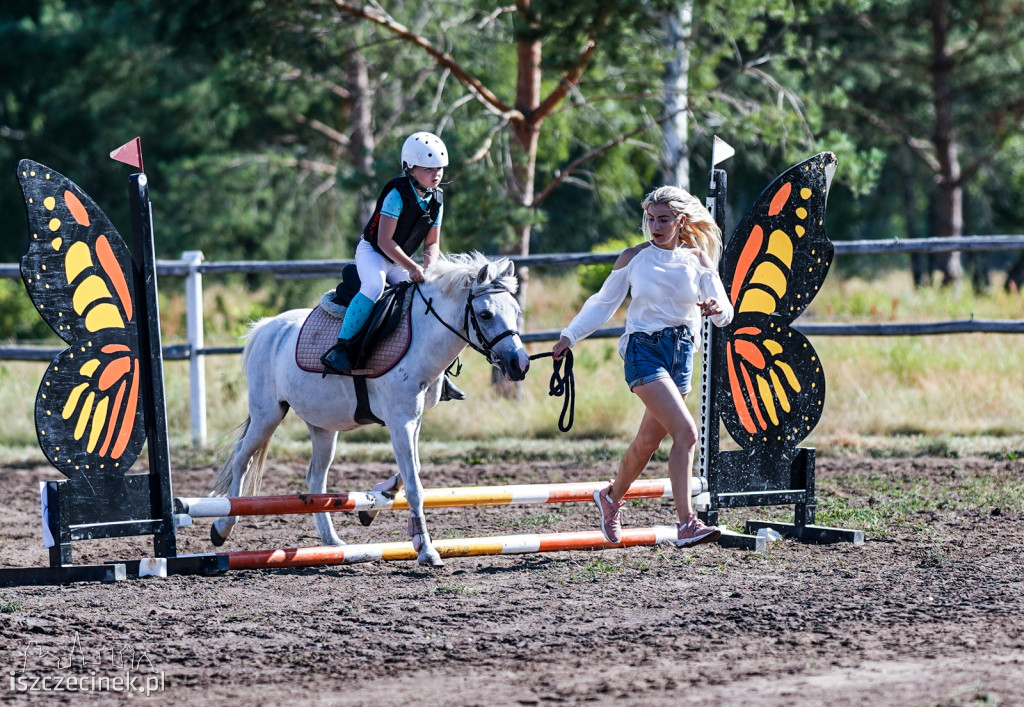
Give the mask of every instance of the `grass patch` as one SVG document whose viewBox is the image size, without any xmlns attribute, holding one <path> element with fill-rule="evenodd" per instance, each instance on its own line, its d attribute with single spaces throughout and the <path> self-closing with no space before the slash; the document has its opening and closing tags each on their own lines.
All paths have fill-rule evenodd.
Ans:
<svg viewBox="0 0 1024 707">
<path fill-rule="evenodd" d="M 828 386 L 823 418 L 806 442 L 824 455 L 868 454 L 878 456 L 939 455 L 949 457 L 983 455 L 1001 459 L 1024 458 L 1024 398 L 1015 384 L 1024 365 L 1024 347 L 1019 336 L 986 334 L 919 337 L 814 337 L 812 341 L 825 368 Z M 556 431 L 562 401 L 548 396 L 549 360 L 537 361 L 516 399 L 507 399 L 492 391 L 490 366 L 476 352 L 466 352 L 460 385 L 469 393 L 468 401 L 442 404 L 424 416 L 422 435 L 423 461 L 481 463 L 557 460 L 604 461 L 618 458 L 635 432 L 644 410 L 640 401 L 625 388 L 616 340 L 586 340 L 576 347 L 577 402 L 574 429 L 567 435 Z M 977 296 L 967 286 L 958 290 L 935 288 L 914 289 L 907 274 L 897 270 L 868 281 L 833 273 L 801 321 L 916 321 L 974 317 L 1017 318 L 1024 316 L 1024 299 L 995 287 L 990 295 Z M 165 362 L 166 403 L 172 454 L 176 466 L 211 465 L 223 458 L 247 412 L 246 384 L 236 354 L 206 358 L 208 444 L 202 450 L 191 447 L 188 362 Z M 42 462 L 34 426 L 34 402 L 46 363 L 0 361 L 0 381 L 8 406 L 0 439 L 0 463 L 12 465 Z M 248 292 L 236 283 L 212 279 L 204 289 L 207 345 L 239 345 L 249 321 L 275 311 L 276 296 L 268 292 Z M 526 317 L 530 331 L 561 329 L 586 295 L 573 271 L 538 271 L 530 281 Z M 341 436 L 338 458 L 356 461 L 391 459 L 388 431 L 373 425 Z M 311 453 L 307 427 L 291 413 L 275 435 L 270 454 L 275 460 L 305 462 Z M 184 342 L 185 323 L 176 281 L 164 296 L 161 326 L 165 344 Z M 693 414 L 699 418 L 699 396 L 696 391 L 686 400 Z M 309 283 L 310 304 L 325 287 L 318 281 Z M 550 343 L 530 344 L 531 353 L 549 350 Z M 654 458 L 666 459 L 667 443 Z M 622 324 L 622 311 L 608 325 Z M 0 339 L 17 333 L 0 331 Z"/>
<path fill-rule="evenodd" d="M 535 528 L 541 526 L 551 526 L 556 525 L 563 520 L 563 516 L 555 512 L 545 512 L 539 514 L 528 516 L 521 519 L 517 519 L 510 524 L 510 528 Z"/>
<path fill-rule="evenodd" d="M 872 472 L 841 475 L 831 480 L 819 495 L 817 524 L 861 529 L 874 537 L 885 537 L 896 527 L 923 528 L 933 512 L 988 515 L 1024 511 L 1024 490 L 1015 476 L 1007 473 L 991 473 L 983 475 L 967 475 L 955 474 L 943 479 L 927 478 L 895 479 L 881 473 Z"/>
<path fill-rule="evenodd" d="M 989 516 L 1024 512 L 1024 488 L 1015 474 L 1001 471 L 978 474 L 959 474 L 955 470 L 946 478 L 897 478 L 877 471 L 840 474 L 819 484 L 815 524 L 825 526 L 864 530 L 866 537 L 883 540 L 898 531 L 925 532 L 935 513 L 969 516 Z M 730 528 L 742 532 L 746 519 L 753 518 L 783 522 L 793 522 L 792 506 L 779 507 L 730 509 L 723 511 L 724 520 Z"/>
<path fill-rule="evenodd" d="M 623 572 L 625 568 L 622 560 L 616 561 L 612 561 L 602 558 L 597 558 L 588 561 L 581 571 L 572 575 L 572 579 L 580 579 L 588 581 L 596 581 L 607 574 Z"/>
</svg>

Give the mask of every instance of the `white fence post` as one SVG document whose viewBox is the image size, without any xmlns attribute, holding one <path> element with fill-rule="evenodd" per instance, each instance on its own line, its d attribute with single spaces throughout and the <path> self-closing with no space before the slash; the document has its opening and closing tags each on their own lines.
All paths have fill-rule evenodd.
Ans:
<svg viewBox="0 0 1024 707">
<path fill-rule="evenodd" d="M 190 387 L 190 416 L 193 446 L 204 446 L 207 440 L 205 365 L 205 356 L 198 352 L 204 347 L 203 303 L 202 275 L 197 268 L 204 258 L 202 251 L 184 251 L 181 259 L 187 263 L 189 270 L 186 280 L 186 305 L 187 335 L 189 347 Z"/>
</svg>

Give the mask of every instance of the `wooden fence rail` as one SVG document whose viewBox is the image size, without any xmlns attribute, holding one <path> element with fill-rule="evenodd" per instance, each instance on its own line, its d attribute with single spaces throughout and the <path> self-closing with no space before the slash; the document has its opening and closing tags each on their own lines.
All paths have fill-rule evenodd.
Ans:
<svg viewBox="0 0 1024 707">
<path fill-rule="evenodd" d="M 835 255 L 865 255 L 948 252 L 952 251 L 973 252 L 999 252 L 1024 250 L 1024 235 L 989 235 L 952 238 L 887 239 L 877 240 L 843 241 L 834 243 Z M 283 278 L 298 278 L 339 277 L 344 265 L 354 262 L 350 259 L 324 260 L 200 262 L 194 265 L 183 260 L 157 260 L 157 275 L 176 277 L 188 277 L 193 271 L 201 274 L 270 273 Z M 514 262 L 520 266 L 553 267 L 570 267 L 580 265 L 613 263 L 619 253 L 578 253 L 513 256 Z M 20 275 L 18 264 L 0 264 L 0 278 L 19 279 Z"/>
<path fill-rule="evenodd" d="M 269 273 L 281 278 L 340 278 L 342 268 L 353 260 L 245 261 L 205 262 L 201 251 L 188 251 L 178 260 L 157 260 L 157 276 L 185 278 L 187 343 L 163 347 L 165 360 L 188 360 L 190 367 L 190 404 L 193 442 L 198 445 L 206 443 L 205 375 L 204 358 L 210 355 L 236 355 L 242 352 L 242 346 L 205 347 L 203 333 L 202 274 Z M 936 322 L 830 323 L 797 321 L 796 327 L 806 335 L 821 336 L 908 336 L 978 332 L 1024 334 L 1024 319 L 972 319 Z M 935 238 L 846 241 L 834 243 L 836 256 L 951 252 L 999 252 L 1024 250 L 1024 235 L 991 235 L 950 238 Z M 570 267 L 593 264 L 611 264 L 619 253 L 579 253 L 518 256 L 512 258 L 517 266 L 546 267 Z M 0 360 L 34 361 L 49 362 L 65 347 L 0 346 Z M 559 335 L 557 330 L 523 333 L 523 341 L 529 343 L 556 341 Z M 19 264 L 0 264 L 0 278 L 21 279 Z M 591 338 L 621 337 L 623 326 L 597 330 Z"/>
</svg>

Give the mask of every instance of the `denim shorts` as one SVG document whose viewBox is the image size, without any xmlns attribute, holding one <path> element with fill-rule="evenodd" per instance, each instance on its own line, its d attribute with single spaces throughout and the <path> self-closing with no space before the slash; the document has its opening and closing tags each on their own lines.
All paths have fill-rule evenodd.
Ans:
<svg viewBox="0 0 1024 707">
<path fill-rule="evenodd" d="M 688 326 L 682 326 L 666 328 L 654 333 L 635 332 L 630 335 L 626 346 L 624 371 L 625 379 L 630 389 L 663 378 L 671 378 L 683 396 L 691 391 L 694 342 Z"/>
</svg>

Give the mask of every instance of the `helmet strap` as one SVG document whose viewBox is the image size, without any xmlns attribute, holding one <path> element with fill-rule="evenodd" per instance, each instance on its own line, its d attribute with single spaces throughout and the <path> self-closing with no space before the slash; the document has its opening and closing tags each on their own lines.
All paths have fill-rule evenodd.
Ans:
<svg viewBox="0 0 1024 707">
<path fill-rule="evenodd" d="M 434 193 L 435 189 L 423 187 L 412 175 L 412 168 L 408 166 L 405 170 L 405 175 L 409 178 L 413 185 L 415 190 L 425 196 L 429 195 Z"/>
</svg>

